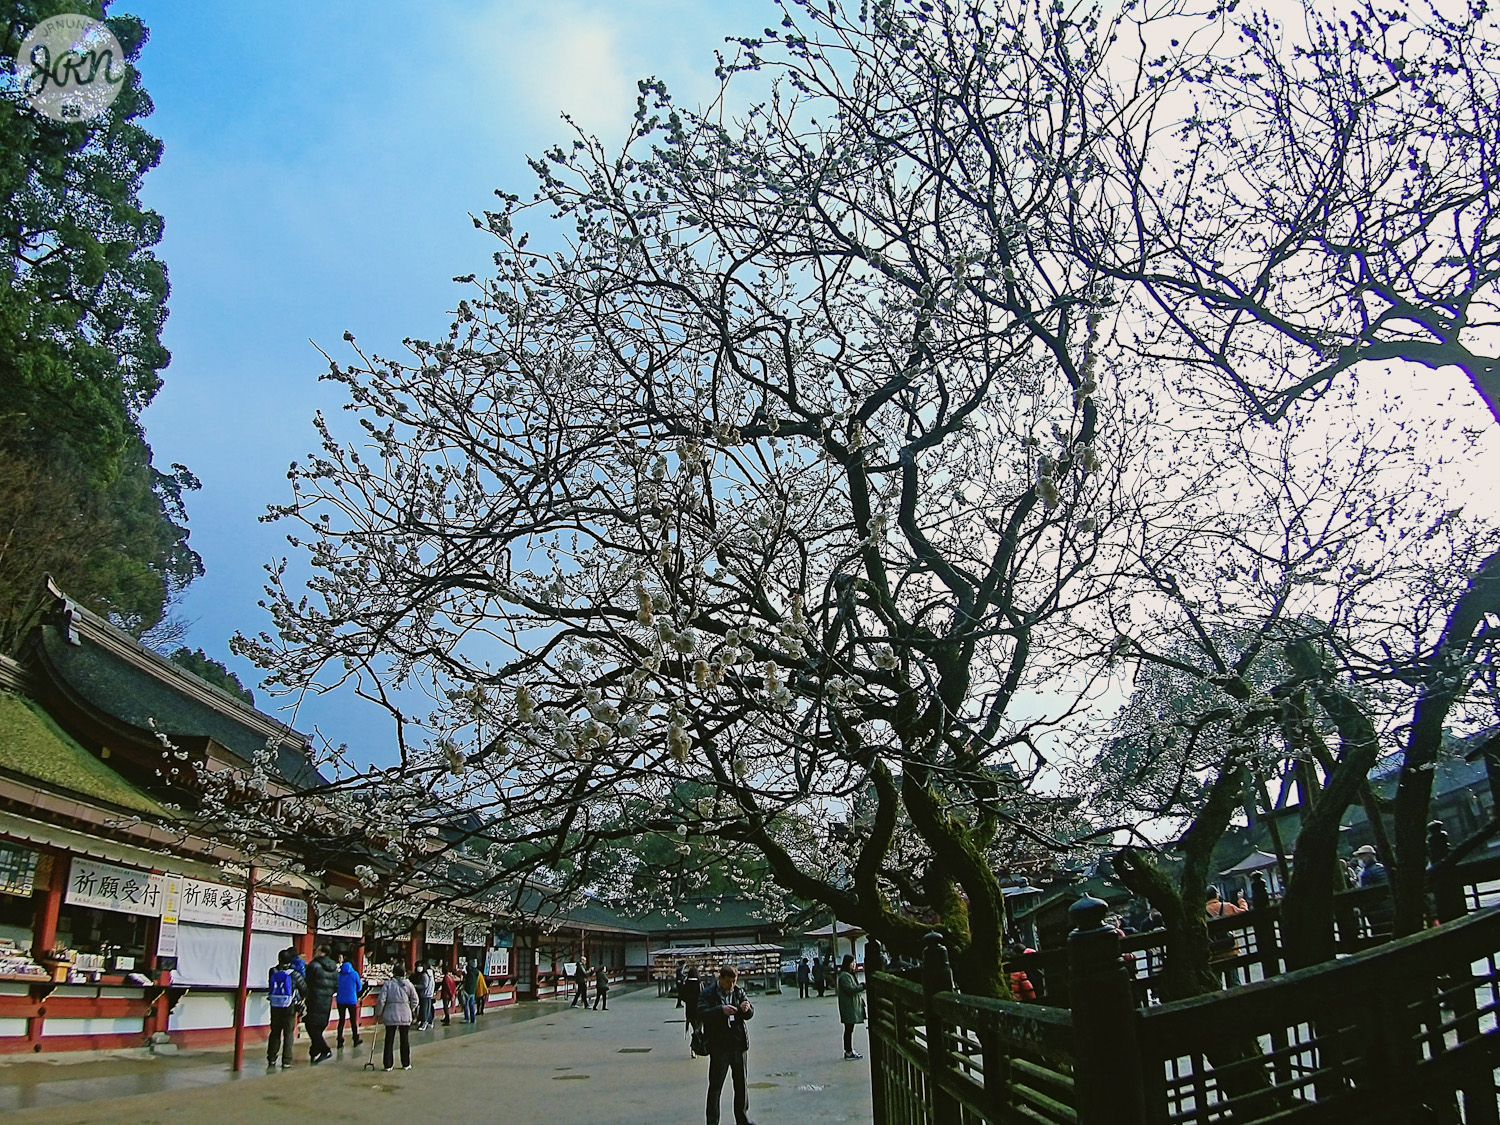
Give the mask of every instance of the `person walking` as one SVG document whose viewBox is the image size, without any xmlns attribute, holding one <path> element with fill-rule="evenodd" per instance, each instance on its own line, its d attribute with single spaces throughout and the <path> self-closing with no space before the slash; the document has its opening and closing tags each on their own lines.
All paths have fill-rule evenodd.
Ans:
<svg viewBox="0 0 1500 1125">
<path fill-rule="evenodd" d="M 601 1008 L 607 1011 L 607 998 L 610 986 L 608 972 L 604 964 L 600 963 L 596 968 L 594 977 L 595 989 L 595 998 L 593 1004 L 595 1011 Z"/>
<path fill-rule="evenodd" d="M 820 999 L 824 997 L 827 984 L 828 972 L 828 963 L 826 958 L 815 958 L 812 968 L 813 983 Z"/>
<path fill-rule="evenodd" d="M 419 998 L 419 1009 L 414 1014 L 413 1026 L 416 1031 L 432 1027 L 435 1016 L 435 997 L 437 984 L 434 972 L 426 961 L 420 961 L 417 965 L 414 975 L 410 980 Z"/>
<path fill-rule="evenodd" d="M 331 1019 L 332 1008 L 338 987 L 338 966 L 329 955 L 329 946 L 319 945 L 312 960 L 308 964 L 306 977 L 307 993 L 307 1009 L 304 1021 L 310 1039 L 309 1050 L 310 1064 L 317 1065 L 334 1055 L 323 1034 Z"/>
<path fill-rule="evenodd" d="M 685 962 L 679 961 L 675 969 L 675 985 L 677 993 L 676 1008 L 684 1008 L 684 1003 L 683 989 L 686 976 Z M 696 998 L 692 997 L 688 1001 L 695 1004 Z"/>
<path fill-rule="evenodd" d="M 799 999 L 809 998 L 810 993 L 811 971 L 808 958 L 804 956 L 799 961 L 796 967 L 796 978 L 799 991 Z"/>
<path fill-rule="evenodd" d="M 697 968 L 692 963 L 685 967 L 683 981 L 679 991 L 679 997 L 685 1005 L 685 1020 L 687 1033 L 691 1043 L 692 1037 L 702 1028 L 698 1012 L 698 1003 L 702 990 Z"/>
<path fill-rule="evenodd" d="M 475 994 L 478 1014 L 484 1014 L 489 990 L 486 973 L 482 968 L 477 977 Z"/>
<path fill-rule="evenodd" d="M 749 1043 L 746 1024 L 754 1015 L 754 1009 L 744 991 L 737 983 L 738 970 L 728 964 L 720 969 L 717 981 L 704 988 L 698 998 L 697 1011 L 703 1030 L 710 1059 L 706 1108 L 706 1125 L 719 1125 L 722 1090 L 726 1073 L 732 1074 L 734 1095 L 734 1118 L 736 1125 L 752 1125 L 748 1117 L 748 1094 L 746 1072 L 746 1061 Z"/>
<path fill-rule="evenodd" d="M 393 976 L 381 986 L 376 999 L 375 1014 L 384 1026 L 383 1062 L 385 1071 L 392 1071 L 394 1064 L 394 1043 L 399 1034 L 401 1064 L 403 1069 L 410 1069 L 410 1026 L 413 1021 L 413 1014 L 419 1003 L 416 990 L 406 976 L 405 966 L 398 962 L 393 969 Z"/>
<path fill-rule="evenodd" d="M 581 1003 L 586 1011 L 589 1007 L 588 984 L 588 972 L 586 960 L 581 959 L 576 963 L 573 976 L 575 991 L 573 999 L 570 1004 L 570 1008 Z"/>
<path fill-rule="evenodd" d="M 464 1023 L 472 1024 L 477 1021 L 477 1001 L 476 997 L 479 974 L 478 964 L 474 959 L 468 959 L 462 976 L 461 993 L 461 1005 Z"/>
<path fill-rule="evenodd" d="M 337 1047 L 341 1049 L 345 1046 L 344 1032 L 346 1018 L 351 1025 L 353 1046 L 357 1049 L 361 1042 L 359 1023 L 359 1004 L 363 988 L 363 983 L 354 965 L 340 952 L 336 957 L 338 969 L 336 1002 L 338 1006 Z"/>
<path fill-rule="evenodd" d="M 855 959 L 853 954 L 845 954 L 836 981 L 840 1020 L 843 1025 L 844 1060 L 856 1060 L 863 1057 L 853 1049 L 853 1033 L 855 1025 L 864 1022 L 864 1003 L 862 995 L 866 987 L 857 980 L 855 973 Z"/>
<path fill-rule="evenodd" d="M 281 1069 L 288 1069 L 292 1064 L 292 1046 L 297 1013 L 301 1000 L 305 995 L 305 979 L 292 966 L 292 950 L 280 950 L 277 965 L 271 968 L 268 975 L 268 989 L 270 1009 L 270 1026 L 267 1050 L 267 1070 L 275 1069 L 279 1052 Z"/>
</svg>

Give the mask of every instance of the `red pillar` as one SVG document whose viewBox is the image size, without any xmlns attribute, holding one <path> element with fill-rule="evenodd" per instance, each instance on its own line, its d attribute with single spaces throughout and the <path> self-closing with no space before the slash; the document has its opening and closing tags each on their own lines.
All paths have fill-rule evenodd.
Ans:
<svg viewBox="0 0 1500 1125">
<path fill-rule="evenodd" d="M 251 944 L 253 909 L 257 869 L 253 864 L 249 869 L 246 889 L 240 965 L 240 978 L 236 996 L 234 1027 L 233 1071 L 238 1072 L 242 1070 L 244 1047 L 246 1007 L 248 992 L 248 973 Z"/>
<path fill-rule="evenodd" d="M 50 852 L 50 874 L 47 887 L 35 916 L 33 930 L 33 952 L 38 953 L 50 953 L 55 945 L 59 913 L 66 890 L 69 871 L 69 859 L 65 853 Z"/>
<path fill-rule="evenodd" d="M 412 929 L 406 957 L 408 973 L 414 972 L 419 958 L 419 950 L 423 943 L 422 938 L 425 932 L 425 923 L 417 922 Z"/>
</svg>

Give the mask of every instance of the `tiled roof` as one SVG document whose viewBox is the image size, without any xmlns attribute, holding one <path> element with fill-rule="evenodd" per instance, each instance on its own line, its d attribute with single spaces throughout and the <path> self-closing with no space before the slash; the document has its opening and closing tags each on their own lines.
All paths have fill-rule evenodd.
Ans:
<svg viewBox="0 0 1500 1125">
<path fill-rule="evenodd" d="M 326 784 L 307 759 L 304 737 L 177 666 L 163 667 L 169 662 L 145 649 L 127 658 L 83 632 L 75 634 L 76 644 L 65 637 L 60 627 L 49 625 L 39 630 L 38 650 L 51 672 L 62 678 L 73 692 L 99 711 L 144 732 L 153 730 L 168 737 L 207 737 L 248 762 L 267 745 L 268 737 L 282 736 L 275 763 L 278 774 L 288 783 L 301 789 Z M 191 695 L 172 681 L 185 677 L 195 689 Z"/>
</svg>

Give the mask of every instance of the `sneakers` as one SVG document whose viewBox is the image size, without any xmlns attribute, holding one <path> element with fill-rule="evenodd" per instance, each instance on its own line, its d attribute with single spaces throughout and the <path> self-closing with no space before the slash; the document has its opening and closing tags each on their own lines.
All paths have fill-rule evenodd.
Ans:
<svg viewBox="0 0 1500 1125">
<path fill-rule="evenodd" d="M 412 1068 L 411 1064 L 404 1064 L 401 1069 L 406 1070 L 411 1070 Z"/>
<path fill-rule="evenodd" d="M 844 1060 L 857 1060 L 863 1057 L 859 1052 L 853 1051 L 846 1051 L 844 1054 Z"/>
<path fill-rule="evenodd" d="M 280 1065 L 280 1069 L 284 1070 L 291 1069 L 292 1063 L 288 1061 L 283 1061 Z"/>
<path fill-rule="evenodd" d="M 394 1069 L 393 1066 L 385 1066 L 384 1069 L 385 1072 L 390 1072 Z"/>
</svg>

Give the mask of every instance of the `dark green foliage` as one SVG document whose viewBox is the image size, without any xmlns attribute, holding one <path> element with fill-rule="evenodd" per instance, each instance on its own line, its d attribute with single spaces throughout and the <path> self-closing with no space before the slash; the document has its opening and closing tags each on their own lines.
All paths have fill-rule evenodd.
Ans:
<svg viewBox="0 0 1500 1125">
<path fill-rule="evenodd" d="M 238 677 L 221 662 L 207 655 L 202 648 L 191 650 L 185 647 L 179 647 L 169 656 L 171 661 L 209 683 L 253 706 L 254 702 L 254 692 L 245 687 Z"/>
<path fill-rule="evenodd" d="M 35 112 L 15 95 L 0 97 L 0 572 L 0 646 L 9 648 L 25 635 L 42 575 L 49 573 L 72 595 L 137 634 L 160 622 L 171 599 L 202 571 L 200 558 L 188 547 L 182 495 L 198 483 L 181 465 L 164 474 L 154 467 L 138 418 L 160 387 L 160 372 L 171 359 L 160 339 L 169 291 L 165 266 L 151 253 L 162 234 L 162 219 L 139 204 L 140 180 L 161 158 L 161 144 L 136 122 L 152 111 L 134 67 L 110 111 L 88 122 L 57 123 Z M 43 0 L 12 0 L 6 13 L 4 53 L 12 59 L 28 31 L 47 16 L 77 7 Z M 136 17 L 115 15 L 106 20 L 131 61 L 136 58 L 148 35 Z M 102 18 L 105 4 L 86 5 L 85 13 Z"/>
</svg>

